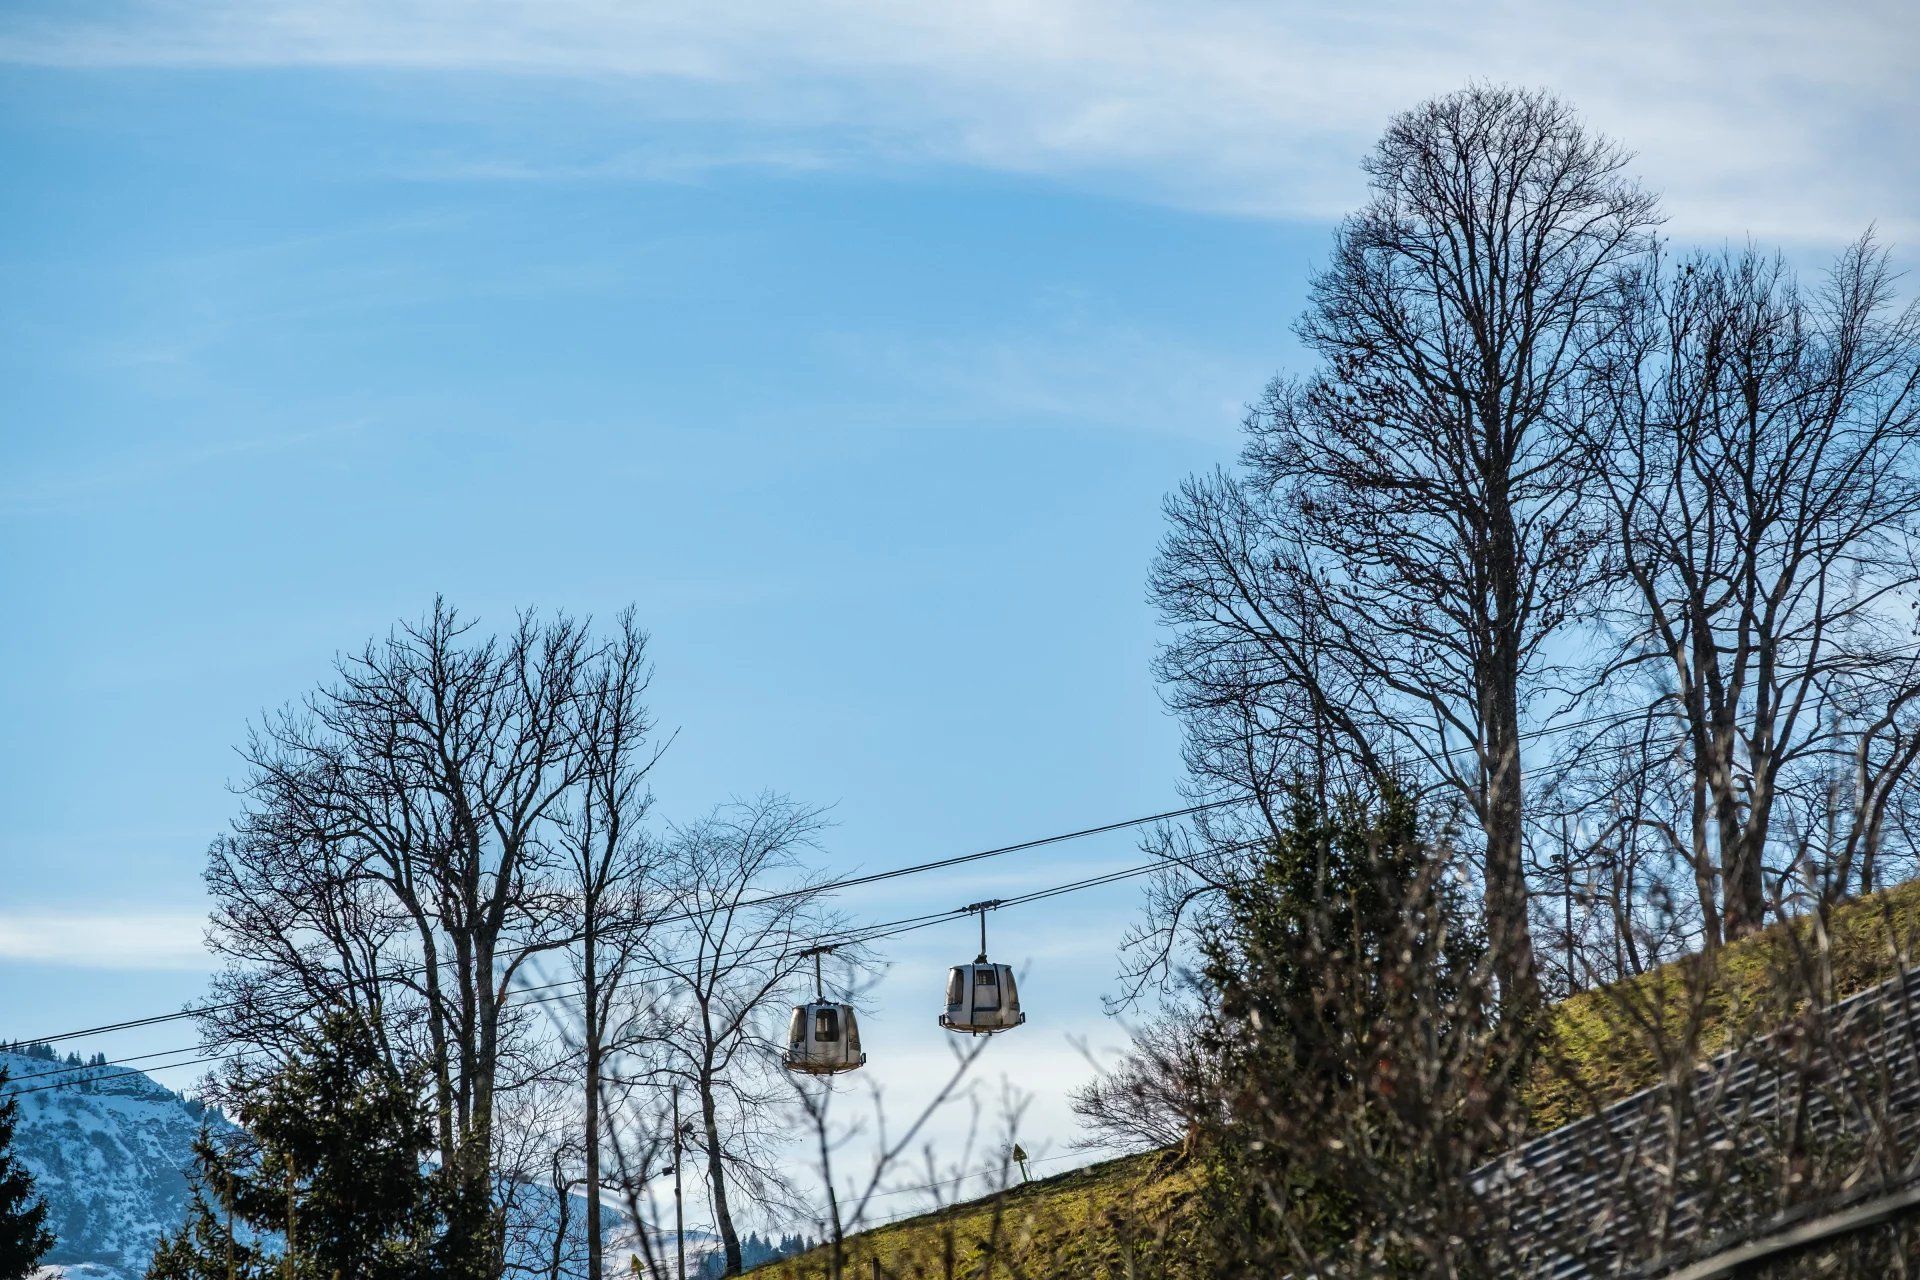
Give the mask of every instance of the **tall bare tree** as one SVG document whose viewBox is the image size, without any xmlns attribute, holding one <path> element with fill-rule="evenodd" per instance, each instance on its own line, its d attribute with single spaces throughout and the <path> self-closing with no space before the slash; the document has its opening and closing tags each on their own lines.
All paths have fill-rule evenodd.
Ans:
<svg viewBox="0 0 1920 1280">
<path fill-rule="evenodd" d="M 823 915 L 819 884 L 800 861 L 824 826 L 822 814 L 783 797 L 766 795 L 723 806 L 703 820 L 673 830 L 661 849 L 655 904 L 659 925 L 641 941 L 649 966 L 659 972 L 636 1032 L 634 1058 L 645 1080 L 660 1088 L 680 1087 L 693 1109 L 694 1138 L 706 1164 L 707 1190 L 728 1276 L 739 1273 L 743 1261 L 735 1220 L 738 1194 L 765 1204 L 791 1191 L 775 1157 L 781 1105 L 787 1095 L 776 1080 L 771 1025 L 813 970 L 801 952 L 832 925 Z"/>
<path fill-rule="evenodd" d="M 523 615 L 505 635 L 485 638 L 442 601 L 428 615 L 337 663 L 334 681 L 259 725 L 243 752 L 250 767 L 241 815 L 210 851 L 207 881 L 216 905 L 210 941 L 231 962 L 216 982 L 218 1013 L 203 1025 L 216 1045 L 272 1053 L 283 1048 L 308 1012 L 336 1000 L 367 1011 L 369 1025 L 388 1028 L 385 1052 L 429 1063 L 439 1163 L 456 1205 L 456 1230 L 473 1245 L 461 1274 L 492 1277 L 503 1265 L 504 1220 L 493 1208 L 499 1095 L 546 1072 L 528 1014 L 507 1002 L 516 973 L 531 956 L 573 940 L 557 872 L 561 832 L 604 745 L 588 741 L 620 718 L 606 711 L 605 659 L 637 638 L 629 626 L 609 649 L 580 621 Z"/>
<path fill-rule="evenodd" d="M 1569 425 L 1580 370 L 1604 332 L 1616 276 L 1647 251 L 1656 202 L 1623 174 L 1628 156 L 1549 94 L 1479 86 L 1432 100 L 1394 120 L 1365 164 L 1373 196 L 1344 222 L 1297 331 L 1326 364 L 1313 378 L 1275 381 L 1249 415 L 1241 471 L 1189 482 L 1168 506 L 1172 528 L 1153 576 L 1153 594 L 1177 632 L 1160 665 L 1177 707 L 1187 714 L 1199 782 L 1255 791 L 1266 825 L 1285 807 L 1257 794 L 1260 784 L 1322 774 L 1331 759 L 1375 775 L 1415 761 L 1462 800 L 1480 830 L 1486 913 L 1506 1000 L 1520 1008 L 1538 1000 L 1524 867 L 1523 723 L 1548 661 L 1546 642 L 1569 621 L 1592 577 L 1597 540 L 1585 498 L 1592 468 Z"/>
<path fill-rule="evenodd" d="M 1800 868 L 1832 892 L 1870 886 L 1888 807 L 1915 757 L 1913 611 L 1920 582 L 1920 464 L 1911 451 L 1920 427 L 1920 309 L 1895 305 L 1895 279 L 1885 254 L 1865 236 L 1840 258 L 1819 290 L 1804 293 L 1781 260 L 1753 250 L 1670 263 L 1656 256 L 1622 285 L 1619 322 L 1595 357 L 1588 421 L 1599 486 L 1614 526 L 1621 649 L 1601 679 L 1666 729 L 1655 745 L 1685 761 L 1692 792 L 1676 821 L 1698 884 L 1707 944 L 1757 929 L 1793 860 L 1782 861 L 1771 893 L 1765 878 L 1770 847 L 1825 852 L 1823 869 Z M 1783 815 L 1798 838 L 1780 841 Z"/>
</svg>

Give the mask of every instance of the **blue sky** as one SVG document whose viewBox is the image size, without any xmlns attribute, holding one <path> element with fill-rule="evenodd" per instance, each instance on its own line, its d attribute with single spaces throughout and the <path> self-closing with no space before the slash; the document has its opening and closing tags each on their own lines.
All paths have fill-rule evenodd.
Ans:
<svg viewBox="0 0 1920 1280">
<path fill-rule="evenodd" d="M 1185 474 L 1231 458 L 1241 404 L 1298 356 L 1287 329 L 1336 214 L 1360 198 L 1357 159 L 1392 111 L 1477 76 L 1549 84 L 1638 151 L 1683 240 L 1763 238 L 1817 254 L 1874 220 L 1895 243 L 1915 238 L 1915 21 L 1892 3 L 1815 16 L 1802 5 L 1384 6 L 1365 23 L 1291 6 L 1110 4 L 271 3 L 13 4 L 0 23 L 0 549 L 0 812 L 0 1037 L 171 1008 L 200 991 L 198 875 L 205 844 L 233 812 L 234 745 L 250 717 L 320 680 L 332 656 L 445 595 L 489 621 L 527 604 L 605 615 L 632 601 L 655 636 L 659 718 L 681 735 L 657 776 L 661 815 L 687 818 L 731 794 L 772 787 L 833 808 L 832 866 L 879 868 L 1155 810 L 1176 801 L 1178 743 L 1147 674 L 1156 628 L 1142 593 L 1162 496 Z M 1098 1013 L 1134 893 L 1121 887 L 1001 925 L 1007 951 L 1033 964 L 1022 1064 L 1044 1138 L 1064 1133 L 1058 1089 L 1082 1068 L 1068 1035 L 1115 1038 Z M 940 1048 L 928 1004 L 942 964 L 971 950 L 963 928 L 901 946 L 867 1035 L 903 1089 Z M 1127 864 L 1130 842 L 1113 837 L 972 876 L 902 883 L 847 904 L 885 919 Z M 78 1046 L 119 1055 L 181 1042 L 178 1029 Z"/>
</svg>

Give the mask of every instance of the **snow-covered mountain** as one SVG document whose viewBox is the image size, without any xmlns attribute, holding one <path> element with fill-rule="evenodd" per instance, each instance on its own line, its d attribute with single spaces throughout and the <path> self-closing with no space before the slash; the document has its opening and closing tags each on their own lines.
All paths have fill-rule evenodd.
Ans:
<svg viewBox="0 0 1920 1280">
<path fill-rule="evenodd" d="M 71 1280 L 138 1280 L 160 1236 L 183 1220 L 188 1199 L 193 1140 L 204 1124 L 218 1130 L 230 1127 L 223 1117 L 186 1100 L 146 1076 L 110 1066 L 76 1067 L 31 1054 L 0 1051 L 0 1064 L 11 1076 L 10 1090 L 23 1090 L 15 1145 L 50 1207 L 49 1224 L 56 1236 L 55 1247 L 45 1260 Z M 37 1088 L 58 1081 L 62 1088 Z"/>
<path fill-rule="evenodd" d="M 50 1207 L 49 1224 L 57 1238 L 39 1280 L 141 1280 L 158 1239 L 184 1220 L 193 1165 L 192 1142 L 204 1124 L 217 1133 L 233 1129 L 223 1116 L 182 1097 L 146 1076 L 119 1067 L 71 1065 L 55 1058 L 0 1049 L 0 1064 L 11 1076 L 8 1092 L 20 1091 L 16 1148 Z M 549 1190 L 523 1184 L 517 1212 L 526 1216 L 509 1252 L 542 1271 L 549 1255 L 558 1206 Z M 608 1209 L 607 1275 L 629 1276 L 629 1258 L 640 1251 L 638 1238 L 622 1213 Z M 692 1278 L 721 1246 L 716 1235 L 691 1229 L 686 1234 L 687 1275 Z M 571 1226 L 565 1273 L 577 1277 L 584 1248 L 574 1238 L 585 1215 L 576 1196 L 566 1217 Z M 651 1236 L 655 1258 L 673 1257 L 671 1231 Z"/>
</svg>

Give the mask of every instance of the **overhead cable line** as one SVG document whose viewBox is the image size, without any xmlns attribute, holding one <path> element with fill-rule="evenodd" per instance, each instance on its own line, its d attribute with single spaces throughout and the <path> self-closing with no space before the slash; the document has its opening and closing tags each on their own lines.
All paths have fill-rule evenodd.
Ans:
<svg viewBox="0 0 1920 1280">
<path fill-rule="evenodd" d="M 67 1064 L 13 1078 L 0 1098 L 13 1097 L 49 1090 L 77 1087 L 147 1074 L 141 1070 L 114 1071 L 104 1075 L 90 1073 L 108 1067 L 184 1053 L 199 1053 L 197 1047 L 166 1050 L 93 1064 Z M 966 911 L 962 908 L 834 931 L 806 941 L 815 944 L 828 940 L 835 946 L 857 945 L 892 938 L 947 922 Z M 1142 875 L 1175 860 L 1163 858 L 1118 871 L 1108 872 L 1002 900 L 1001 907 L 1017 906 L 1119 882 Z M 582 984 L 583 979 L 568 979 L 535 987 L 519 989 L 521 993 L 544 992 L 550 993 L 512 1002 L 519 1007 L 575 998 L 580 992 L 554 990 Z M 658 982 L 675 965 L 691 961 L 674 960 L 649 964 L 611 984 L 612 988 Z M 784 939 L 720 953 L 730 960 L 764 952 L 787 953 L 800 939 Z M 153 1067 L 148 1070 L 164 1070 L 209 1064 L 245 1056 L 244 1051 L 231 1051 Z M 19 1081 L 75 1072 L 73 1078 L 21 1088 L 11 1087 Z"/>
<path fill-rule="evenodd" d="M 823 894 L 947 868 L 1116 831 L 1172 820 L 1240 803 L 1237 798 L 1218 800 L 973 852 L 772 893 L 733 904 L 739 910 Z M 220 1013 L 242 1006 L 237 1000 L 71 1030 L 56 1034 L 22 1039 L 22 1043 L 50 1044 Z M 512 960 L 579 942 L 583 935 L 577 934 L 510 950 L 499 959 Z M 683 911 L 631 922 L 648 928 L 700 918 L 699 911 Z M 428 966 L 420 965 L 407 972 L 422 975 Z"/>
</svg>

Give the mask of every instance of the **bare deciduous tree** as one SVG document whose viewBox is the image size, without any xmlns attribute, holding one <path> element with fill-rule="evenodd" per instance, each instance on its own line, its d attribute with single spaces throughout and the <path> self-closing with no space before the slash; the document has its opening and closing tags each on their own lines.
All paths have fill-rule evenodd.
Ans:
<svg viewBox="0 0 1920 1280">
<path fill-rule="evenodd" d="M 215 984 L 220 1013 L 204 1022 L 207 1038 L 223 1047 L 270 1053 L 283 1048 L 308 1012 L 334 999 L 360 1009 L 387 1034 L 387 1053 L 430 1065 L 439 1161 L 455 1205 L 453 1231 L 470 1246 L 461 1273 L 492 1278 L 504 1266 L 505 1222 L 495 1207 L 496 1177 L 501 1171 L 496 1136 L 502 1095 L 547 1077 L 549 1048 L 528 1034 L 532 1016 L 507 1001 L 516 975 L 530 957 L 571 941 L 559 868 L 559 836 L 606 744 L 591 737 L 644 713 L 613 712 L 605 700 L 638 695 L 637 686 L 611 684 L 596 673 L 639 654 L 630 625 L 611 648 L 596 641 L 585 623 L 525 615 L 504 635 L 482 639 L 452 608 L 438 601 L 429 616 L 338 662 L 334 681 L 262 723 L 243 752 L 250 766 L 242 815 L 210 852 L 207 881 L 216 905 L 210 941 L 230 962 Z"/>
<path fill-rule="evenodd" d="M 1617 703 L 1638 701 L 1663 729 L 1651 744 L 1655 762 L 1669 754 L 1685 762 L 1690 791 L 1671 821 L 1693 869 L 1707 945 L 1758 928 L 1788 869 L 1828 894 L 1871 888 L 1889 804 L 1916 756 L 1912 717 L 1916 671 L 1909 617 L 1919 579 L 1920 471 L 1910 453 L 1920 426 L 1920 310 L 1894 306 L 1894 278 L 1884 253 L 1864 237 L 1842 256 L 1819 291 L 1804 294 L 1781 261 L 1756 252 L 1696 257 L 1673 267 L 1656 255 L 1624 283 L 1610 340 L 1594 354 L 1587 422 L 1601 500 L 1611 515 L 1621 591 L 1614 614 L 1622 649 L 1596 680 Z M 1772 890 L 1765 880 L 1770 846 L 1818 853 L 1828 824 L 1840 827 L 1817 869 L 1780 864 Z M 1798 829 L 1781 842 L 1783 815 Z"/>
<path fill-rule="evenodd" d="M 1205 1080 L 1212 1064 L 1200 1045 L 1200 1016 L 1190 1009 L 1167 1013 L 1136 1031 L 1124 1058 L 1069 1094 L 1071 1108 L 1086 1128 L 1074 1141 L 1076 1149 L 1136 1152 L 1188 1147 L 1202 1118 L 1194 1112 L 1197 1100 L 1219 1095 L 1218 1087 Z"/>
<path fill-rule="evenodd" d="M 705 1160 L 707 1189 L 716 1228 L 722 1240 L 728 1276 L 739 1273 L 743 1261 L 735 1222 L 736 1194 L 764 1204 L 788 1196 L 791 1189 L 774 1154 L 778 1144 L 778 1106 L 784 1097 L 768 1036 L 811 964 L 801 953 L 828 928 L 817 882 L 799 861 L 825 825 L 821 813 L 779 796 L 763 795 L 754 801 L 723 806 L 699 822 L 674 829 L 661 848 L 654 905 L 661 924 L 641 940 L 646 961 L 661 975 L 633 1032 L 633 1054 L 640 1077 L 657 1087 L 681 1086 L 694 1110 L 696 1143 Z"/>
<path fill-rule="evenodd" d="M 809 1130 L 825 1204 L 819 1220 L 826 1237 L 821 1253 L 820 1280 L 842 1280 L 854 1274 L 848 1250 L 849 1235 L 872 1223 L 873 1202 L 884 1195 L 889 1178 L 899 1170 L 921 1134 L 938 1113 L 956 1100 L 973 1098 L 968 1079 L 987 1043 L 983 1038 L 955 1051 L 952 1069 L 925 1104 L 898 1133 L 890 1133 L 883 1100 L 877 1088 L 871 1093 L 872 1113 L 870 1132 L 858 1121 L 843 1126 L 836 1123 L 835 1105 L 838 1091 L 832 1077 L 793 1080 L 794 1100 Z M 861 1174 L 855 1174 L 841 1191 L 837 1153 L 848 1139 L 868 1131 L 874 1143 L 870 1166 Z M 1017 1128 L 1019 1108 L 1013 1105 L 1005 1118 L 1009 1136 L 1002 1150 L 1012 1150 L 1012 1134 Z M 997 1191 L 1005 1192 L 1012 1162 L 1010 1158 L 1000 1167 Z M 930 1172 L 941 1173 L 930 1143 L 925 1152 Z M 974 1145 L 972 1132 L 960 1156 L 963 1169 Z M 870 1258 L 870 1275 L 883 1274 L 878 1258 Z M 937 1189 L 942 1185 L 937 1177 L 931 1187 L 911 1190 Z M 993 1270 L 990 1251 L 986 1270 Z M 976 1105 L 974 1129 L 978 1128 L 978 1110 Z"/>
<path fill-rule="evenodd" d="M 1261 786 L 1324 774 L 1332 761 L 1381 776 L 1387 757 L 1418 763 L 1462 800 L 1480 828 L 1485 908 L 1506 999 L 1530 1007 L 1537 997 L 1523 859 L 1522 723 L 1549 658 L 1545 644 L 1569 619 L 1593 575 L 1597 538 L 1586 501 L 1592 467 L 1569 426 L 1580 371 L 1604 331 L 1615 277 L 1646 251 L 1655 201 L 1622 174 L 1627 155 L 1549 94 L 1480 86 L 1433 100 L 1395 119 L 1365 165 L 1374 195 L 1342 225 L 1298 332 L 1327 364 L 1315 378 L 1275 381 L 1249 416 L 1242 471 L 1189 482 L 1168 506 L 1172 527 L 1153 577 L 1153 595 L 1178 632 L 1160 667 L 1187 722 L 1199 786 L 1252 795 L 1270 825 L 1276 807 Z"/>
</svg>

